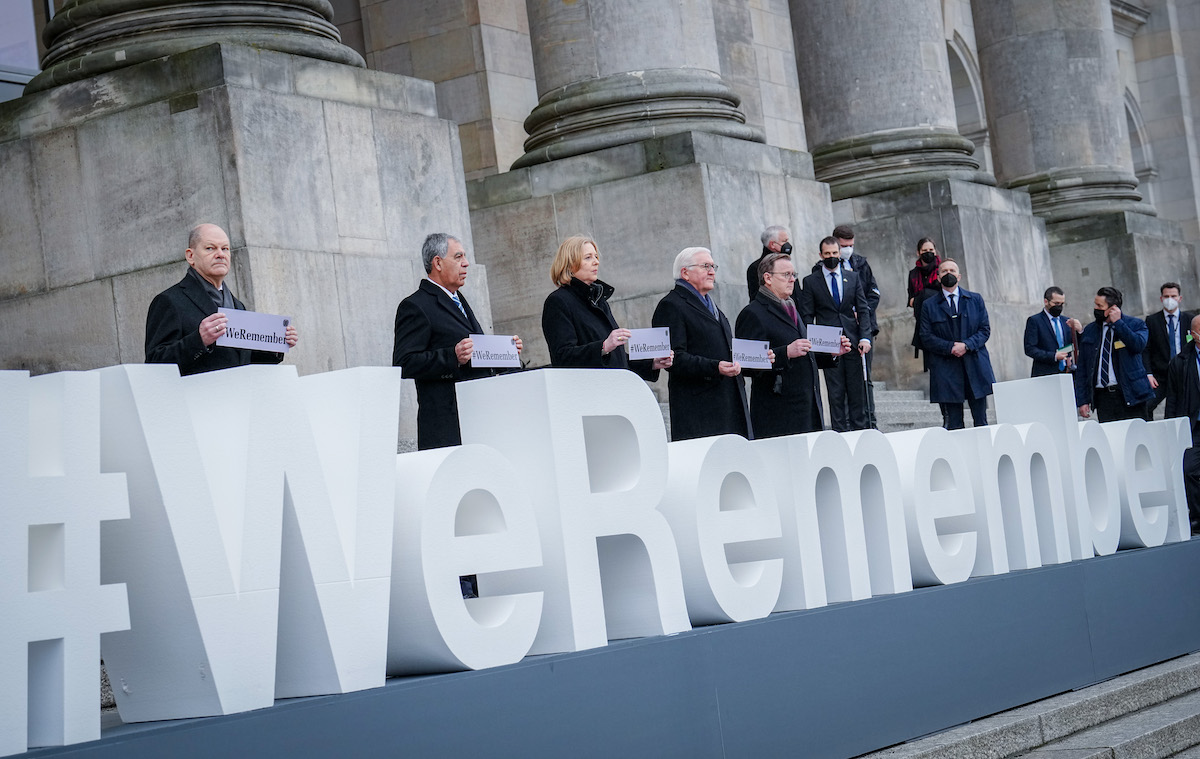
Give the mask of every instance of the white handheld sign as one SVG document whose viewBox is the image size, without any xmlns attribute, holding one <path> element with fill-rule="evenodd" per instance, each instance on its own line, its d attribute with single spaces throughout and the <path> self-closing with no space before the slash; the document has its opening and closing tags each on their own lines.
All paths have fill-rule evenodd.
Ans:
<svg viewBox="0 0 1200 759">
<path fill-rule="evenodd" d="M 836 355 L 841 354 L 842 350 L 841 337 L 843 332 L 842 328 L 813 324 L 807 326 L 807 334 L 812 346 L 811 350 L 815 352 L 829 353 Z"/>
<path fill-rule="evenodd" d="M 514 337 L 510 335 L 490 335 L 472 334 L 468 336 L 473 342 L 471 365 L 477 368 L 520 368 L 520 359 Z"/>
<path fill-rule="evenodd" d="M 290 317 L 226 308 L 219 308 L 218 313 L 225 315 L 227 319 L 226 333 L 215 341 L 218 346 L 287 353 L 289 349 L 286 339 L 286 328 L 291 322 Z"/>
<path fill-rule="evenodd" d="M 629 358 L 633 360 L 663 358 L 670 356 L 671 352 L 669 331 L 668 327 L 655 327 L 651 328 L 637 329 L 630 330 L 630 337 L 628 343 Z"/>
<path fill-rule="evenodd" d="M 732 342 L 732 352 L 733 360 L 738 363 L 744 368 L 757 369 L 771 369 L 772 365 L 768 357 L 769 342 L 734 338 Z"/>
</svg>

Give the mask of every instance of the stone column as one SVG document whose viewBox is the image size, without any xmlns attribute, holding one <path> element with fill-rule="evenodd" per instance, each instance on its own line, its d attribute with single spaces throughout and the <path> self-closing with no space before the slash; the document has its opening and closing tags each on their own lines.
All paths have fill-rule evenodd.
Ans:
<svg viewBox="0 0 1200 759">
<path fill-rule="evenodd" d="M 527 0 L 539 103 L 526 120 L 526 154 L 514 163 L 514 169 L 678 132 L 699 131 L 763 143 L 762 131 L 746 125 L 739 98 L 717 72 L 720 68 L 711 0 L 695 0 L 687 3 L 640 0 L 580 0 L 568 4 L 559 0 Z"/>
<path fill-rule="evenodd" d="M 957 132 L 953 91 L 946 54 L 940 1 L 936 0 L 825 0 L 818 2 L 791 0 L 792 20 L 808 144 L 813 156 L 817 179 L 829 183 L 835 200 L 941 179 L 958 179 L 991 184 L 991 176 L 979 171 L 979 163 L 973 156 L 974 144 Z"/>
<path fill-rule="evenodd" d="M 69 0 L 45 27 L 43 37 L 47 47 L 42 72 L 25 87 L 28 94 L 157 58 L 217 43 L 232 43 L 363 67 L 364 63 L 358 53 L 341 44 L 339 33 L 333 22 L 333 8 L 327 0 L 193 0 Z"/>
<path fill-rule="evenodd" d="M 997 177 L 1003 185 L 1029 191 L 1035 213 L 1052 222 L 1123 211 L 1155 215 L 1153 207 L 1142 202 L 1129 153 L 1110 0 L 1043 0 L 1033 4 L 1019 0 L 971 0 Z"/>
</svg>

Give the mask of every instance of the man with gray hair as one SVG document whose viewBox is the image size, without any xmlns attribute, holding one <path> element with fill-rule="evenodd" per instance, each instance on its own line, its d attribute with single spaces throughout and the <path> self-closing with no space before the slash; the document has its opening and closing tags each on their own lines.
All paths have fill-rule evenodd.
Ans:
<svg viewBox="0 0 1200 759">
<path fill-rule="evenodd" d="M 668 327 L 674 357 L 668 381 L 672 441 L 726 434 L 738 434 L 748 438 L 752 437 L 745 387 L 741 377 L 741 366 L 732 359 L 733 333 L 728 320 L 711 299 L 718 269 L 708 248 L 690 246 L 676 256 L 673 267 L 676 287 L 658 302 L 651 323 L 657 327 Z"/>
<path fill-rule="evenodd" d="M 445 233 L 434 233 L 427 236 L 422 247 L 422 258 L 427 277 L 420 282 L 417 290 L 399 304 L 395 318 L 393 364 L 402 368 L 402 377 L 415 379 L 418 403 L 417 444 L 421 450 L 462 444 L 454 383 L 493 375 L 493 370 L 469 366 L 474 344 L 468 335 L 484 333 L 461 289 L 465 282 L 470 264 L 461 241 Z M 518 352 L 523 348 L 520 338 L 513 336 Z"/>
<path fill-rule="evenodd" d="M 760 237 L 763 246 L 761 255 L 751 263 L 746 272 L 748 290 L 750 303 L 754 301 L 760 285 L 759 268 L 763 260 L 771 254 L 791 255 L 792 247 L 790 240 L 790 231 L 787 227 L 776 225 L 766 227 Z"/>
</svg>

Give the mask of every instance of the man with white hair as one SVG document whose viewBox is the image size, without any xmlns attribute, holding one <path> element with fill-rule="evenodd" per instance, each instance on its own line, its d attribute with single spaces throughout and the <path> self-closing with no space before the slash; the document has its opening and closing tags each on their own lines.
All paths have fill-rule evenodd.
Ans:
<svg viewBox="0 0 1200 759">
<path fill-rule="evenodd" d="M 701 246 L 683 249 L 676 257 L 672 268 L 677 284 L 658 304 L 652 318 L 653 326 L 669 328 L 674 357 L 672 366 L 668 368 L 671 433 L 672 441 L 726 434 L 737 434 L 752 437 L 745 387 L 741 377 L 741 367 L 732 357 L 732 330 L 726 317 L 714 303 L 710 295 L 715 286 L 717 268 L 710 250 Z"/>
</svg>

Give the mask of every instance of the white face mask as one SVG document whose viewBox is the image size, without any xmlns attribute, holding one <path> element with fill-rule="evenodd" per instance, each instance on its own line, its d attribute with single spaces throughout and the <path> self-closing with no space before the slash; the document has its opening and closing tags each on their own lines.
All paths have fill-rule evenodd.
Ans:
<svg viewBox="0 0 1200 759">
<path fill-rule="evenodd" d="M 839 247 L 839 254 L 842 260 L 848 260 L 852 254 L 854 249 L 852 246 Z"/>
<path fill-rule="evenodd" d="M 1173 312 L 1179 308 L 1179 302 L 1176 298 L 1168 297 L 1162 300 L 1163 305 L 1166 310 L 1170 312 Z"/>
</svg>

